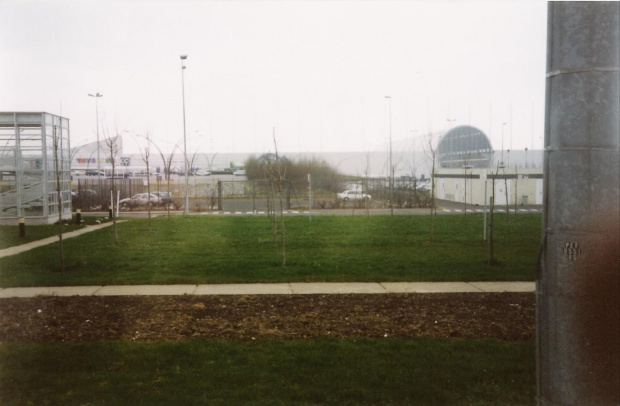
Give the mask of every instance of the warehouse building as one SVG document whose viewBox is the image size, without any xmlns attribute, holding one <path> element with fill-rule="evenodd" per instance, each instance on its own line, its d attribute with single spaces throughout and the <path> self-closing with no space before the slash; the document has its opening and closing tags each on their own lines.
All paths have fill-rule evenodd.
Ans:
<svg viewBox="0 0 620 406">
<path fill-rule="evenodd" d="M 440 139 L 437 145 L 437 168 L 435 172 L 436 196 L 440 199 L 482 206 L 490 203 L 490 199 L 493 195 L 496 205 L 541 205 L 543 201 L 543 179 L 542 168 L 538 161 L 542 159 L 542 151 L 494 151 L 488 137 L 476 127 L 463 125 L 446 132 Z"/>
</svg>

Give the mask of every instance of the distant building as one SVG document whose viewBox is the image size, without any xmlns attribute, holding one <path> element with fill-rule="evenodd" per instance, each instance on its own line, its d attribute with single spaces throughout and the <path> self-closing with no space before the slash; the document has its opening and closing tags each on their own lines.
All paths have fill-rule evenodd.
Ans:
<svg viewBox="0 0 620 406">
<path fill-rule="evenodd" d="M 71 219 L 71 179 L 70 168 L 69 119 L 43 112 L 0 112 L 0 225 L 17 224 L 19 218 L 25 218 L 28 224 L 46 224 L 55 222 L 59 219 L 56 165 L 60 176 L 61 206 L 62 218 Z M 56 152 L 54 146 L 54 139 L 58 140 Z"/>
<path fill-rule="evenodd" d="M 475 168 L 486 168 L 490 166 L 493 156 L 493 152 L 490 140 L 482 131 L 475 127 L 467 125 L 463 125 L 455 128 L 449 131 L 442 136 L 437 146 L 437 160 L 441 168 L 460 168 L 464 167 Z"/>
<path fill-rule="evenodd" d="M 437 146 L 437 168 L 435 174 L 436 198 L 481 206 L 490 203 L 491 196 L 495 196 L 494 202 L 498 205 L 541 205 L 543 201 L 542 151 L 512 151 L 508 150 L 504 151 L 494 151 L 488 137 L 481 130 L 471 126 L 458 126 L 444 134 L 440 139 Z"/>
</svg>

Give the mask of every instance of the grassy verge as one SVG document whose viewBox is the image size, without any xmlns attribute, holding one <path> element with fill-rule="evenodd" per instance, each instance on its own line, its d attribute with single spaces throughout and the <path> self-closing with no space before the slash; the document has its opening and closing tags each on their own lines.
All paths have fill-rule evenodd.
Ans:
<svg viewBox="0 0 620 406">
<path fill-rule="evenodd" d="M 4 226 L 0 227 L 0 249 L 3 249 L 24 244 L 46 238 L 58 235 L 58 224 L 44 225 L 30 225 L 26 224 L 26 233 L 25 237 L 20 237 L 18 224 L 14 226 Z M 75 217 L 63 227 L 63 232 L 70 232 L 80 229 L 89 224 L 91 225 L 101 218 L 82 216 L 82 225 L 75 225 Z"/>
<path fill-rule="evenodd" d="M 535 370 L 534 345 L 530 343 L 509 343 L 486 340 L 473 341 L 420 339 L 375 339 L 264 341 L 243 342 L 235 341 L 197 341 L 138 343 L 124 342 L 24 344 L 0 344 L 0 403 L 4 405 L 42 404 L 75 405 L 140 404 L 157 405 L 232 404 L 255 405 L 362 405 L 366 404 L 399 405 L 524 405 L 533 403 L 535 394 Z"/>
<path fill-rule="evenodd" d="M 66 272 L 56 273 L 58 253 L 56 243 L 21 254 L 0 259 L 0 286 L 50 286 L 73 285 L 218 283 L 242 283 L 308 281 L 438 281 L 533 280 L 540 235 L 540 214 L 524 214 L 511 217 L 510 227 L 502 215 L 496 215 L 495 252 L 500 266 L 487 266 L 487 243 L 482 240 L 482 215 L 436 216 L 433 242 L 428 240 L 428 216 L 398 216 L 391 227 L 389 216 L 320 216 L 310 222 L 304 217 L 287 217 L 287 267 L 281 267 L 280 244 L 273 242 L 272 232 L 266 217 L 187 217 L 157 218 L 152 220 L 152 231 L 148 231 L 146 220 L 135 219 L 119 224 L 120 246 L 113 246 L 112 227 L 67 240 L 64 245 Z"/>
</svg>

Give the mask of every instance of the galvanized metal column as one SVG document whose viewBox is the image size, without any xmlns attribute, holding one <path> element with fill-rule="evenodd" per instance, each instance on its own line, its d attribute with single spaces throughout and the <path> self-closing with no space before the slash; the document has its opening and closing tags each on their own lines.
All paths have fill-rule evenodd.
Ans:
<svg viewBox="0 0 620 406">
<path fill-rule="evenodd" d="M 24 167 L 23 160 L 23 156 L 21 148 L 21 139 L 19 123 L 17 118 L 18 114 L 13 112 L 13 123 L 15 143 L 14 157 L 15 161 L 15 178 L 16 200 L 16 215 L 19 220 L 25 216 L 23 205 L 23 199 L 22 195 L 23 187 L 23 171 Z"/>
<path fill-rule="evenodd" d="M 538 405 L 620 405 L 620 237 L 619 94 L 619 2 L 550 2 L 548 10 L 548 32 L 545 143 L 545 188 L 543 246 L 537 284 L 537 339 Z"/>
</svg>

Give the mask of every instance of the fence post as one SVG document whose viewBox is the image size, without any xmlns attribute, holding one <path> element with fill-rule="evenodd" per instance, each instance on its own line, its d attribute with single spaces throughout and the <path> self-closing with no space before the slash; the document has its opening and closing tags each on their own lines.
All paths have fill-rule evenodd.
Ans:
<svg viewBox="0 0 620 406">
<path fill-rule="evenodd" d="M 218 210 L 223 210 L 222 199 L 222 181 L 218 180 L 217 182 L 218 200 Z"/>
<path fill-rule="evenodd" d="M 25 219 L 24 217 L 20 217 L 19 220 L 19 237 L 23 238 L 26 236 L 25 223 Z"/>
<path fill-rule="evenodd" d="M 252 193 L 253 209 L 253 213 L 256 213 L 256 181 L 252 181 Z"/>
</svg>

